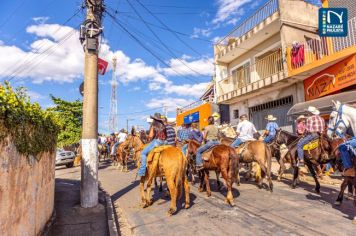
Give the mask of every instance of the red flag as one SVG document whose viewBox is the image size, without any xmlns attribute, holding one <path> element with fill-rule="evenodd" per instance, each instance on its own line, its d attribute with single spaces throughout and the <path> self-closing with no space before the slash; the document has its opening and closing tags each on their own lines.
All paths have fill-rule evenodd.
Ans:
<svg viewBox="0 0 356 236">
<path fill-rule="evenodd" d="M 104 75 L 106 71 L 108 64 L 108 62 L 100 58 L 98 58 L 98 74 Z"/>
</svg>

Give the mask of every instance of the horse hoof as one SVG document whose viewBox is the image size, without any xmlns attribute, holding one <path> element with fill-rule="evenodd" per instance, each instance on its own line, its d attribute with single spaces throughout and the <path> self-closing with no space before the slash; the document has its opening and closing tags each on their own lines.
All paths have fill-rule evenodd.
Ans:
<svg viewBox="0 0 356 236">
<path fill-rule="evenodd" d="M 334 205 L 336 206 L 340 206 L 341 205 L 341 201 L 335 201 Z"/>
<path fill-rule="evenodd" d="M 210 197 L 211 195 L 211 193 L 209 191 L 207 194 L 207 197 Z"/>
<path fill-rule="evenodd" d="M 237 205 L 232 201 L 233 200 L 229 201 L 231 207 L 235 207 Z"/>
<path fill-rule="evenodd" d="M 320 189 L 315 189 L 316 193 L 319 194 L 320 194 Z"/>
<path fill-rule="evenodd" d="M 204 191 L 203 188 L 199 187 L 198 190 L 199 192 L 203 192 Z"/>
<path fill-rule="evenodd" d="M 296 185 L 291 185 L 291 188 L 294 189 L 296 188 Z"/>
<path fill-rule="evenodd" d="M 190 206 L 189 203 L 185 203 L 185 204 L 184 208 L 187 209 L 189 209 Z"/>
<path fill-rule="evenodd" d="M 176 212 L 176 209 L 174 209 L 170 208 L 168 211 L 168 215 L 171 216 Z"/>
</svg>

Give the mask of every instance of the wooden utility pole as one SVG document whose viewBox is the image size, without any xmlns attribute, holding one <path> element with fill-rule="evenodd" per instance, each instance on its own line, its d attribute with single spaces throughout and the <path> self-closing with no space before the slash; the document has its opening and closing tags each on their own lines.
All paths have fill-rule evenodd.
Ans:
<svg viewBox="0 0 356 236">
<path fill-rule="evenodd" d="M 80 35 L 80 39 L 83 45 L 85 53 L 84 80 L 83 122 L 83 127 L 81 144 L 82 144 L 81 180 L 81 206 L 85 208 L 93 207 L 98 204 L 98 145 L 97 141 L 98 125 L 98 55 L 99 41 L 98 39 L 101 32 L 101 21 L 103 9 L 103 5 L 102 0 L 86 0 L 87 12 L 87 16 L 85 21 L 81 27 Z"/>
</svg>

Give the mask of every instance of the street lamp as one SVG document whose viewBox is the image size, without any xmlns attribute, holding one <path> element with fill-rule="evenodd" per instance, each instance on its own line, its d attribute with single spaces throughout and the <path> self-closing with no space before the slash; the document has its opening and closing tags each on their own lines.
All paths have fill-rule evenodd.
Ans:
<svg viewBox="0 0 356 236">
<path fill-rule="evenodd" d="M 135 119 L 131 118 L 127 118 L 126 120 L 127 126 L 127 131 L 128 133 L 129 125 L 129 121 L 133 121 Z"/>
</svg>

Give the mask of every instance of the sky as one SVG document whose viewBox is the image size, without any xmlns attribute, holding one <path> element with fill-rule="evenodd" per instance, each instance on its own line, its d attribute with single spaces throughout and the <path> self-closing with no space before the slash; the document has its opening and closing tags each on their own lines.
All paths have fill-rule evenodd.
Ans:
<svg viewBox="0 0 356 236">
<path fill-rule="evenodd" d="M 116 77 L 118 81 L 118 129 L 126 128 L 126 120 L 130 118 L 129 125 L 137 125 L 147 128 L 146 117 L 156 112 L 164 113 L 164 107 L 167 107 L 169 117 L 176 117 L 176 107 L 182 107 L 198 100 L 211 80 L 214 72 L 213 59 L 213 43 L 237 26 L 260 7 L 268 0 L 157 0 L 153 1 L 143 0 L 105 0 L 106 11 L 103 16 L 103 34 L 101 40 L 99 57 L 111 63 L 113 56 L 117 58 Z M 37 102 L 44 108 L 53 106 L 50 95 L 70 101 L 83 98 L 79 92 L 79 86 L 83 82 L 84 60 L 84 51 L 79 41 L 78 28 L 85 18 L 85 11 L 80 0 L 15 0 L 0 2 L 0 82 L 9 81 L 13 87 L 25 86 L 32 101 Z M 111 87 L 113 75 L 111 65 L 105 75 L 99 75 L 99 133 L 110 133 L 108 125 L 110 106 Z M 319 4 L 319 0 L 309 0 L 315 4 Z"/>
</svg>

